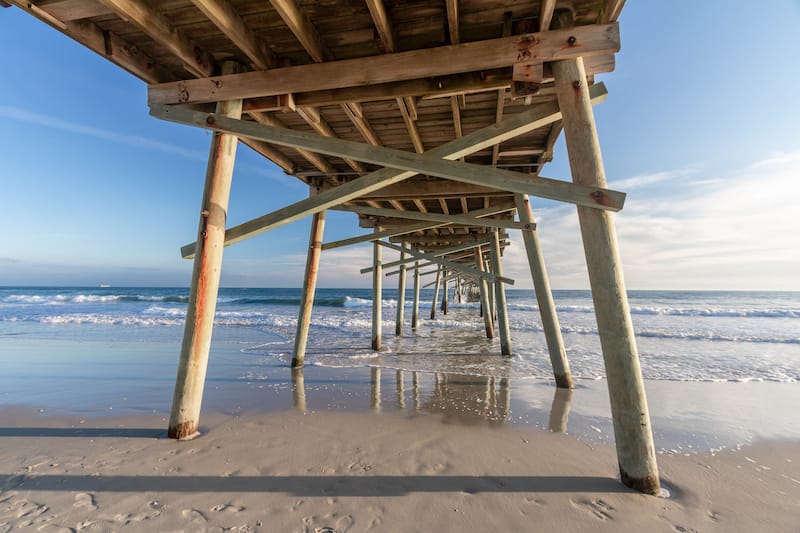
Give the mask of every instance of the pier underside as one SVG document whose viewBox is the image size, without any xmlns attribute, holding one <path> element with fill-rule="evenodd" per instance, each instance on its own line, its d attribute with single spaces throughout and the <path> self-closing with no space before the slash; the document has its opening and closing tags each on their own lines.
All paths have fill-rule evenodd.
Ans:
<svg viewBox="0 0 800 533">
<path fill-rule="evenodd" d="M 189 438 L 197 432 L 224 247 L 306 217 L 313 217 L 292 366 L 303 366 L 318 269 L 325 250 L 367 242 L 374 246 L 373 265 L 363 265 L 374 281 L 372 349 L 381 350 L 381 284 L 397 275 L 399 295 L 404 295 L 407 272 L 414 276 L 411 332 L 419 323 L 419 288 L 435 275 L 434 318 L 439 290 L 444 287 L 441 311 L 447 311 L 447 285 L 480 299 L 487 337 L 499 336 L 499 356 L 513 354 L 504 288 L 515 281 L 503 276 L 502 257 L 508 231 L 522 232 L 557 386 L 571 389 L 572 381 L 529 200 L 533 196 L 577 205 L 608 379 L 622 482 L 647 493 L 659 492 L 659 482 L 649 418 L 613 224 L 613 213 L 623 208 L 625 194 L 607 189 L 592 108 L 606 97 L 606 88 L 594 78 L 614 69 L 614 57 L 620 46 L 618 19 L 624 0 L 525 1 L 495 2 L 484 0 L 403 1 L 217 0 L 42 0 L 31 2 L 5 0 L 50 25 L 148 83 L 149 113 L 158 118 L 213 131 L 197 238 L 180 249 L 183 257 L 194 260 L 191 292 L 169 432 L 173 438 Z M 309 187 L 309 197 L 234 227 L 225 226 L 229 191 L 238 144 L 243 144 Z M 352 212 L 365 232 L 339 241 L 324 242 L 325 215 L 328 210 Z M 546 178 L 541 173 L 562 130 L 567 140 L 572 180 Z M 398 304 L 395 334 L 404 334 L 403 303 Z"/>
</svg>

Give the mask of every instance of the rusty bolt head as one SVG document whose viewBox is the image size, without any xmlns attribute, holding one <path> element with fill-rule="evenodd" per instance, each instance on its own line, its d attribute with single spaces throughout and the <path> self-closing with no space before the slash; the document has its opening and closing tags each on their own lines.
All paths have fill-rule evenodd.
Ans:
<svg viewBox="0 0 800 533">
<path fill-rule="evenodd" d="M 210 126 L 214 125 L 216 121 L 214 116 L 210 115 L 206 117 L 206 124 Z"/>
<path fill-rule="evenodd" d="M 575 90 L 579 90 L 581 88 L 582 84 L 580 80 L 575 80 L 572 85 Z"/>
<path fill-rule="evenodd" d="M 201 232 L 201 236 L 202 238 L 206 238 L 207 236 L 207 232 L 206 230 L 202 230 Z"/>
<path fill-rule="evenodd" d="M 598 190 L 591 193 L 591 197 L 596 200 L 603 198 L 604 194 L 603 192 Z"/>
<path fill-rule="evenodd" d="M 570 46 L 574 46 L 575 45 L 577 41 L 576 37 L 572 36 L 569 36 L 567 40 L 567 41 Z"/>
</svg>

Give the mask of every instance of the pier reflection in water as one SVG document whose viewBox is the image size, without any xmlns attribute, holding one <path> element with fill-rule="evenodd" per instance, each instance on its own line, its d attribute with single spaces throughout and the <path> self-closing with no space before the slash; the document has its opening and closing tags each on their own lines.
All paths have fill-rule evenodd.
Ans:
<svg viewBox="0 0 800 533">
<path fill-rule="evenodd" d="M 481 423 L 504 424 L 510 421 L 512 397 L 510 378 L 505 377 L 484 376 L 394 370 L 394 391 L 381 389 L 393 386 L 390 373 L 383 382 L 382 367 L 370 367 L 369 372 L 369 409 L 374 412 L 389 411 L 436 414 L 442 415 L 443 422 L 471 425 Z M 572 390 L 555 388 L 547 426 L 551 432 L 566 433 L 572 398 Z M 308 411 L 306 391 L 303 368 L 293 368 L 291 373 L 292 381 L 292 396 L 294 409 Z"/>
</svg>

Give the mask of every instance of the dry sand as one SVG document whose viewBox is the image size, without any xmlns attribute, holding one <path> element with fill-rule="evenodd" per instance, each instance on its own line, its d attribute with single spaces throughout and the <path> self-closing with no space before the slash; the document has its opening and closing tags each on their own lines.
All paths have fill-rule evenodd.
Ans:
<svg viewBox="0 0 800 533">
<path fill-rule="evenodd" d="M 0 412 L 0 532 L 15 530 L 40 531 L 260 531 L 292 532 L 429 531 L 773 531 L 800 532 L 800 443 L 765 443 L 712 455 L 660 456 L 661 477 L 672 492 L 669 499 L 647 496 L 627 490 L 617 482 L 614 450 L 604 445 L 582 441 L 566 435 L 508 427 L 452 425 L 433 415 L 276 412 L 233 416 L 204 414 L 202 437 L 181 443 L 164 438 L 166 421 L 160 416 L 83 421 L 76 418 L 46 418 L 20 408 Z"/>
</svg>

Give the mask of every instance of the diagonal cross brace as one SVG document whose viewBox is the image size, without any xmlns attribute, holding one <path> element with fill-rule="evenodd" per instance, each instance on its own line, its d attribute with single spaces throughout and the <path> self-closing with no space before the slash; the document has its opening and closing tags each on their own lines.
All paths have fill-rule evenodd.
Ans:
<svg viewBox="0 0 800 533">
<path fill-rule="evenodd" d="M 397 170 L 392 168 L 383 168 L 329 190 L 230 228 L 226 231 L 225 246 L 229 245 L 276 228 L 338 205 L 414 176 L 418 172 Z M 528 111 L 514 115 L 496 124 L 491 125 L 439 146 L 426 152 L 428 156 L 454 160 L 547 125 L 561 119 L 561 113 L 555 101 L 535 106 Z M 608 94 L 603 83 L 599 83 L 589 87 L 593 103 L 603 102 Z M 196 242 L 181 247 L 182 258 L 193 258 Z"/>
</svg>

